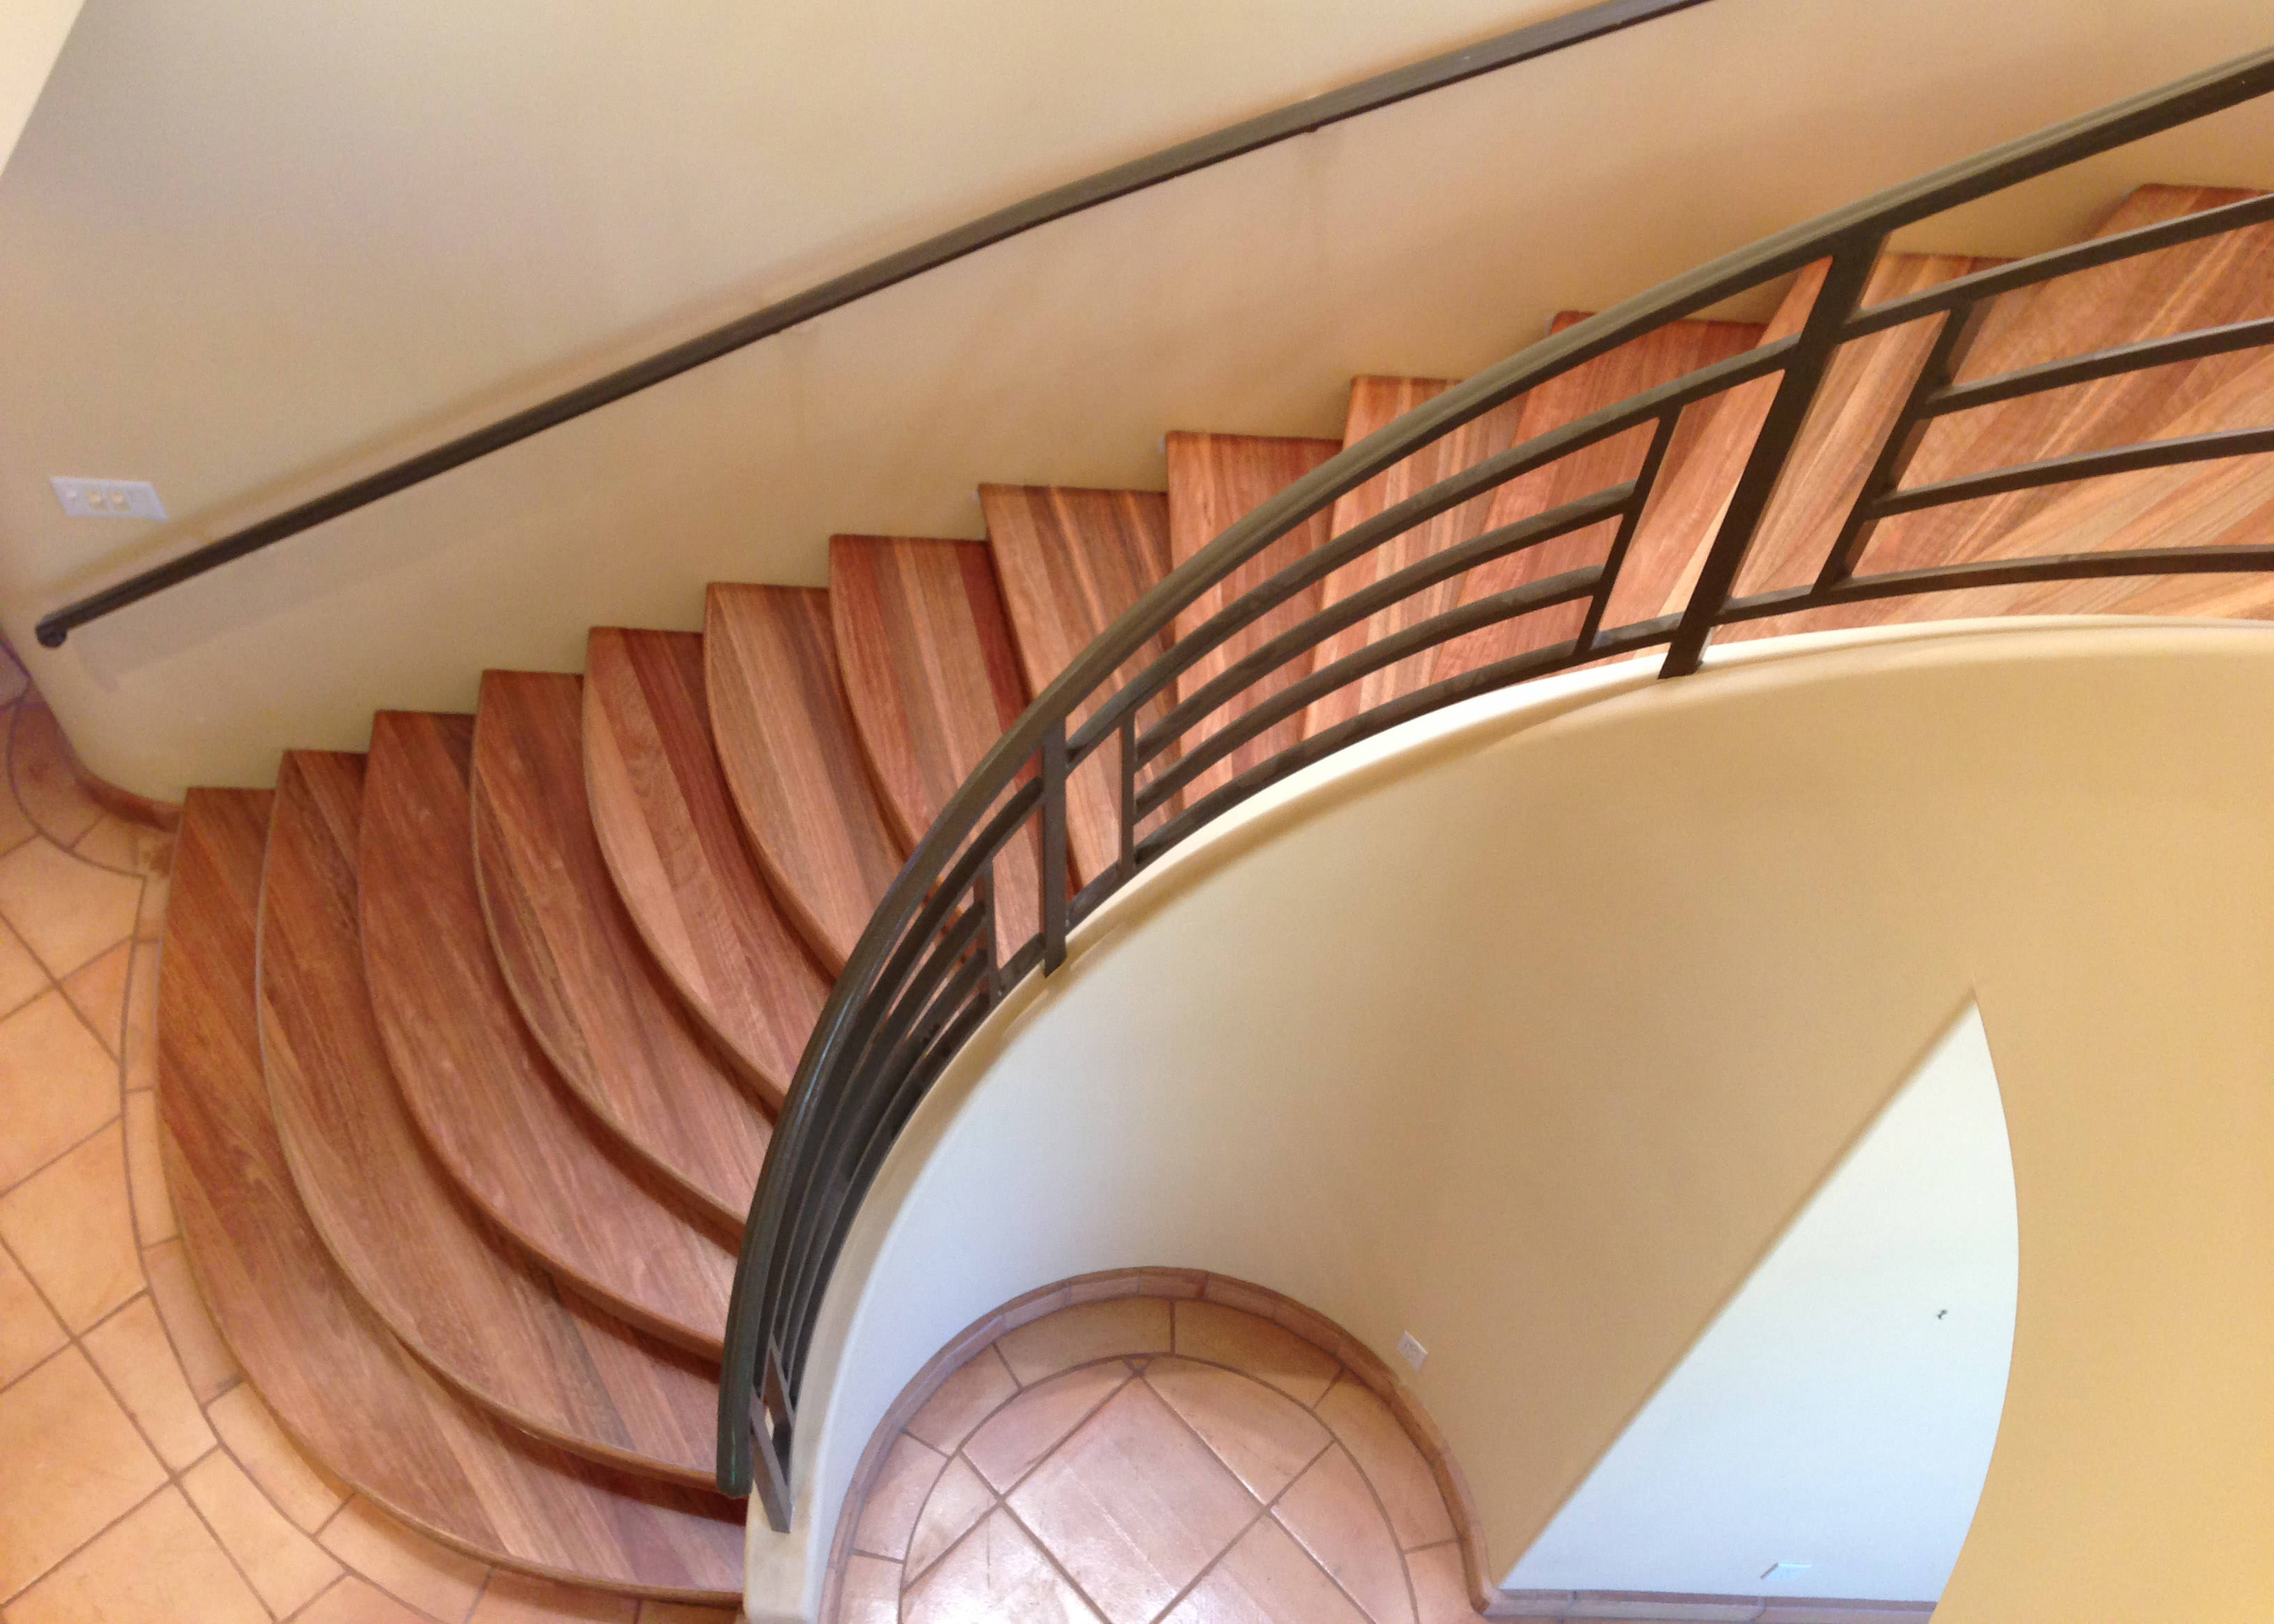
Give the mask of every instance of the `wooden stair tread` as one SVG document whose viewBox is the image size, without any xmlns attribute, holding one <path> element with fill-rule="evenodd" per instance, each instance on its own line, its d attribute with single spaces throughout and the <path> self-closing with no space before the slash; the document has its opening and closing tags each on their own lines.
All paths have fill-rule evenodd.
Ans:
<svg viewBox="0 0 2274 1624">
<path fill-rule="evenodd" d="M 890 827 L 864 762 L 838 668 L 825 590 L 718 583 L 708 589 L 704 640 L 705 687 L 720 767 L 753 852 L 775 898 L 832 975 L 840 972 L 907 853 Z"/>
<path fill-rule="evenodd" d="M 1757 346 L 1765 330 L 1758 324 L 1684 320 L 1656 328 L 1522 395 L 1514 441 L 1517 444 Z M 1654 500 L 1638 532 L 1629 557 L 1638 572 L 1696 553 L 1717 522 L 1758 426 L 1745 423 L 1747 403 L 1725 393 L 1684 413 L 1668 447 Z M 1638 475 L 1653 429 L 1643 424 L 1509 483 L 1494 492 L 1481 527 L 1489 530 L 1517 523 Z M 1486 628 L 1439 647 L 1429 675 L 1440 680 L 1577 636 L 1585 618 L 1586 604 L 1577 601 Z M 1463 604 L 1606 560 L 1618 526 L 1608 520 L 1468 572 L 1455 584 Z M 1563 312 L 1558 327 L 1583 319 L 1579 312 Z"/>
<path fill-rule="evenodd" d="M 615 886 L 648 948 L 689 1007 L 737 1062 L 768 1106 L 778 1109 L 829 991 L 830 981 L 767 885 L 743 838 L 712 741 L 700 635 L 595 628 L 588 641 L 584 722 L 585 771 L 596 836 Z"/>
<path fill-rule="evenodd" d="M 1037 694 L 1171 568 L 1167 499 L 1163 493 L 1119 490 L 983 485 L 980 497 L 1008 620 L 1030 691 Z M 1070 861 L 1080 883 L 1088 883 L 1112 868 L 1118 857 L 1120 753 L 1118 738 L 1110 741 L 1068 778 Z M 1117 672 L 1115 684 L 1132 680 L 1168 648 L 1171 634 L 1166 628 Z M 1085 701 L 1070 717 L 1069 728 L 1080 726 L 1113 690 L 1111 684 L 1096 702 Z M 1139 711 L 1140 727 L 1157 718 L 1167 707 L 1157 699 Z"/>
<path fill-rule="evenodd" d="M 731 1227 L 744 1222 L 770 1135 L 768 1119 L 721 1063 L 644 945 L 616 891 L 595 836 L 584 787 L 582 679 L 571 674 L 491 671 L 482 681 L 475 729 L 472 808 L 476 877 L 497 961 L 523 1018 L 564 1081 L 625 1144 Z"/>
<path fill-rule="evenodd" d="M 271 1109 L 307 1218 L 345 1276 L 389 1331 L 480 1407 L 577 1453 L 641 1473 L 699 1485 L 707 1482 L 716 1372 L 698 1358 L 644 1336 L 560 1289 L 453 1186 L 409 1117 L 391 1075 L 366 991 L 357 931 L 356 846 L 365 773 L 362 757 L 339 753 L 288 752 L 280 778 L 260 898 L 260 1011 Z"/>
<path fill-rule="evenodd" d="M 695 1211 L 602 1134 L 560 1079 L 519 1018 L 488 944 L 474 877 L 469 817 L 471 718 L 382 711 L 375 719 L 362 809 L 358 867 L 364 959 L 373 1009 L 393 1071 L 415 1121 L 450 1177 L 493 1220 L 555 1272 L 633 1324 L 700 1354 L 717 1357 L 734 1259 L 729 1247 L 690 1222 Z"/>
<path fill-rule="evenodd" d="M 1028 698 L 985 543 L 839 535 L 832 539 L 830 603 L 840 669 L 856 730 L 900 839 L 912 847 L 955 791 L 1023 710 Z M 1039 929 L 1040 821 L 1031 816 L 1001 851 L 995 866 L 1003 944 L 1020 944 Z"/>
<path fill-rule="evenodd" d="M 187 798 L 176 852 L 159 989 L 157 1078 L 166 1177 L 198 1282 L 229 1346 L 282 1425 L 314 1459 L 395 1517 L 482 1560 L 583 1583 L 733 1606 L 740 1597 L 742 1549 L 742 1507 L 719 1497 L 601 1468 L 525 1435 L 452 1395 L 402 1349 L 343 1275 L 296 1198 L 263 1076 L 256 982 L 256 934 L 270 793 L 192 790 Z"/>
<path fill-rule="evenodd" d="M 1258 506 L 1335 455 L 1342 447 L 1335 440 L 1177 432 L 1166 437 L 1170 548 L 1172 563 L 1181 565 Z M 1189 635 L 1229 603 L 1322 545 L 1330 533 L 1330 516 L 1322 514 L 1283 537 L 1179 612 L 1173 631 L 1179 637 Z M 1321 607 L 1323 585 L 1314 583 L 1257 620 L 1180 673 L 1174 687 L 1178 701 L 1188 698 L 1232 664 L 1298 624 Z M 1304 718 L 1297 712 L 1245 741 L 1186 784 L 1186 805 L 1302 739 Z M 1316 650 L 1303 651 L 1251 685 L 1186 733 L 1185 741 L 1192 746 L 1313 672 Z"/>
</svg>

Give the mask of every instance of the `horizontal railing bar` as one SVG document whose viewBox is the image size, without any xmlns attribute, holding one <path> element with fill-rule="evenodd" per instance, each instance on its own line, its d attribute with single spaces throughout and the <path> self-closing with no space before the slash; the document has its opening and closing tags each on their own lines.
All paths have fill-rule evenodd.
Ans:
<svg viewBox="0 0 2274 1624">
<path fill-rule="evenodd" d="M 1570 422 L 1463 470 L 1313 549 L 1184 635 L 1091 715 L 1073 736 L 1073 746 L 1086 755 L 1123 718 L 1154 697 L 1184 670 L 1295 593 L 1410 529 L 1542 467 L 1690 405 L 1781 369 L 1797 341 L 1788 338 L 1772 341 Z M 1134 605 L 1128 614 L 1157 634 L 1183 605 L 1163 597 L 1165 611 L 1156 625 L 1148 605 L 1173 584 L 1174 575 Z M 1179 568 L 1192 568 L 1266 511 L 1267 502 Z M 1266 541 L 1239 553 L 1225 573 L 1279 538 L 1275 530 Z"/>
<path fill-rule="evenodd" d="M 71 630 L 211 570 L 653 387 L 759 342 L 1046 224 L 1307 133 L 1703 4 L 1706 0 L 1604 0 L 1269 112 L 1037 194 L 880 259 L 272 516 L 56 610 L 39 620 L 35 635 L 43 647 L 60 647 Z"/>
<path fill-rule="evenodd" d="M 1600 563 L 1520 585 L 1460 605 L 1373 642 L 1280 690 L 1209 735 L 1140 788 L 1136 804 L 1141 817 L 1158 810 L 1171 794 L 1243 743 L 1323 696 L 1376 670 L 1491 625 L 1588 596 L 1606 575 Z"/>
<path fill-rule="evenodd" d="M 2274 571 L 2274 545 L 2110 551 L 1937 567 L 1849 578 L 1832 585 L 1786 589 L 1736 600 L 1726 607 L 1724 621 L 1736 622 L 1878 599 L 1969 589 L 2117 577 Z"/>
<path fill-rule="evenodd" d="M 2080 452 L 1894 491 L 1871 500 L 1866 512 L 1873 519 L 2051 485 L 2157 468 L 2274 451 L 2274 427 L 2228 431 L 2150 441 L 2100 451 Z"/>
<path fill-rule="evenodd" d="M 1635 495 L 1636 484 L 1629 480 L 1525 520 L 1502 526 L 1430 555 L 1340 599 L 1239 660 L 1178 704 L 1139 738 L 1139 765 L 1151 762 L 1190 726 L 1286 660 L 1394 603 L 1453 576 L 1627 513 Z"/>
<path fill-rule="evenodd" d="M 1852 318 L 1841 333 L 1844 342 L 2099 266 L 2274 220 L 2274 192 L 2105 237 L 2096 237 L 1955 278 L 1901 298 L 1864 308 Z"/>
<path fill-rule="evenodd" d="M 1934 417 L 2106 378 L 2274 344 L 2274 317 L 2236 323 L 2162 338 L 2144 340 L 1948 387 L 1922 403 L 1916 416 Z"/>
</svg>

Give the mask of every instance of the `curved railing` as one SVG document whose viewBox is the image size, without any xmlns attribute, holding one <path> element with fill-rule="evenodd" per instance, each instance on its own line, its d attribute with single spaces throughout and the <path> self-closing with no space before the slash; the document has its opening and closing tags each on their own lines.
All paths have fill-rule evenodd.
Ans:
<svg viewBox="0 0 2274 1624">
<path fill-rule="evenodd" d="M 1061 963 L 1068 931 L 1161 853 L 1287 773 L 1401 722 L 1491 688 L 1661 645 L 1664 676 L 1693 673 L 1715 628 L 1883 598 L 2110 576 L 2274 570 L 2274 545 L 2233 545 L 1979 560 L 1860 575 L 1873 526 L 1905 513 L 2098 476 L 2274 450 L 2274 428 L 2241 429 L 2071 455 L 1918 485 L 1901 483 L 1926 426 L 1946 414 L 2170 363 L 2274 343 L 2274 321 L 2253 321 L 2083 355 L 1992 378 L 1955 382 L 1988 300 L 2059 276 L 2274 219 L 2274 197 L 2259 197 L 2000 266 L 1865 309 L 1861 303 L 1874 261 L 1892 231 L 2042 174 L 2274 90 L 2274 51 L 2266 51 L 1998 148 L 1777 236 L 1576 325 L 1460 384 L 1330 459 L 1240 520 L 1145 595 L 1046 688 L 950 800 L 885 897 L 836 985 L 797 1071 L 757 1191 L 730 1307 L 721 1394 L 719 1483 L 729 1493 L 757 1492 L 773 1526 L 786 1529 L 794 1411 L 822 1296 L 858 1205 L 900 1127 L 946 1062 L 1020 977 Z M 1821 273 L 1821 286 L 1800 329 L 1488 456 L 1320 544 L 1234 598 L 1231 578 L 1344 494 L 1527 391 L 1658 327 L 1796 272 Z M 1912 323 L 1933 323 L 1926 360 L 1845 521 L 1820 536 L 1821 560 L 1810 583 L 1735 596 L 1740 569 L 1840 345 Z M 1770 396 L 1681 611 L 1615 623 L 1608 612 L 1683 417 L 1757 383 Z M 1421 554 L 1232 657 L 1226 646 L 1314 586 L 1437 517 L 1579 451 L 1647 430 L 1631 476 L 1561 506 Z M 1241 765 L 1239 752 L 1365 679 L 1480 630 L 1524 621 L 1531 646 L 1313 723 L 1318 731 Z M 1414 598 L 1531 552 L 1533 576 L 1373 636 L 1367 625 Z M 1070 819 L 1109 822 L 1116 855 L 1083 884 L 1069 862 Z M 1596 557 L 1547 575 L 1538 548 L 1586 533 Z M 1324 663 L 1292 680 L 1274 674 L 1325 646 Z"/>
</svg>

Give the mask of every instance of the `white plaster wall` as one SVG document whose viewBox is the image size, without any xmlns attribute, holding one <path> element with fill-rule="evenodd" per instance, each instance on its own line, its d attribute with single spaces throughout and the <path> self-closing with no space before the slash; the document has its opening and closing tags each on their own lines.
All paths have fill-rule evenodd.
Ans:
<svg viewBox="0 0 2274 1624">
<path fill-rule="evenodd" d="M 995 1303 L 1082 1270 L 1165 1261 L 1253 1278 L 1317 1306 L 1384 1351 L 1409 1327 L 1432 1350 L 1416 1389 L 1449 1438 L 1474 1490 L 1495 1572 L 1528 1545 L 1969 997 L 1995 1036 L 2018 1194 L 2021 1274 L 2010 1391 L 1977 1518 L 1942 1601 L 1945 1624 L 2104 1617 L 2263 1618 L 2274 1600 L 2274 1396 L 2263 1376 L 2274 1321 L 2274 635 L 2248 628 L 2082 626 L 1766 645 L 1678 684 L 1601 673 L 1500 702 L 1495 712 L 1314 781 L 1130 892 L 1082 932 L 1063 972 L 999 1011 L 920 1110 L 862 1214 L 830 1299 L 807 1395 L 798 1548 L 753 1535 L 754 1617 L 809 1606 L 848 1473 L 884 1408 L 937 1346 Z"/>
<path fill-rule="evenodd" d="M 79 594 L 709 325 L 1020 197 L 1294 98 L 1564 9 L 1565 0 L 1256 0 L 1072 6 L 1027 0 L 774 8 L 702 0 L 661 7 L 525 0 L 315 7 L 266 0 L 88 0 L 0 190 L 0 620 L 90 768 L 130 789 L 171 798 L 187 783 L 267 784 L 282 747 L 361 748 L 375 708 L 471 708 L 484 666 L 578 669 L 591 624 L 696 627 L 709 579 L 818 583 L 832 530 L 975 536 L 980 480 L 1159 487 L 1166 430 L 1337 433 L 1353 373 L 1466 374 L 1532 342 L 1559 307 L 1601 308 L 1759 237 L 1986 146 L 2266 44 L 2263 0 L 1725 0 L 1306 138 L 994 248 L 134 608 L 47 653 L 30 643 L 36 617 Z M 2012 253 L 2073 238 L 2137 180 L 2273 183 L 2274 109 L 2239 111 L 1914 234 L 1920 244 Z M 176 517 L 165 527 L 65 517 L 46 483 L 55 474 L 152 478 Z"/>
</svg>

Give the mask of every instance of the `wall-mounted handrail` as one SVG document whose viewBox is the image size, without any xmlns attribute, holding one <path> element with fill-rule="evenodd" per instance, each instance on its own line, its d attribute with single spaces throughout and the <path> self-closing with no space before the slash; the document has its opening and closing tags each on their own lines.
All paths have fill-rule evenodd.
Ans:
<svg viewBox="0 0 2274 1624">
<path fill-rule="evenodd" d="M 1702 0 L 1597 0 L 1596 4 L 1301 101 L 1054 188 L 891 254 L 231 533 L 52 611 L 36 622 L 35 635 L 43 647 L 60 648 L 72 630 L 245 556 L 435 477 L 750 345 L 1045 224 L 1322 128 L 1706 3 Z"/>
<path fill-rule="evenodd" d="M 2083 454 L 1918 486 L 1901 483 L 1926 425 L 1992 398 L 2009 400 L 2274 338 L 2263 331 L 2135 346 L 1997 380 L 1956 381 L 1988 301 L 2074 272 L 2274 219 L 2274 199 L 2261 199 L 2027 259 L 1875 307 L 1862 306 L 1873 266 L 1891 231 L 2100 153 L 2274 91 L 2271 49 L 2011 142 L 1769 238 L 1581 322 L 1465 380 L 1324 462 L 1242 518 L 1142 596 L 1043 689 L 949 800 L 878 906 L 823 1011 L 777 1124 L 745 1231 L 726 1332 L 718 1481 L 728 1493 L 757 1492 L 773 1527 L 787 1527 L 794 1413 L 823 1292 L 862 1199 L 900 1126 L 960 1044 L 1020 978 L 1062 961 L 1067 933 L 1152 861 L 1232 806 L 1323 756 L 1444 704 L 1551 672 L 1663 646 L 1662 675 L 1692 673 L 1717 628 L 1887 596 L 2138 575 L 2274 570 L 2274 545 L 1969 560 L 1875 575 L 1856 573 L 1881 520 L 1992 492 L 2274 449 L 2274 429 L 2245 429 Z M 1655 387 L 1474 463 L 1325 542 L 1157 650 L 1157 638 L 1249 561 L 1353 490 L 1468 422 L 1652 330 L 1820 261 L 1824 274 L 1800 332 Z M 1362 601 L 1374 613 L 1471 570 L 1610 525 L 1598 559 L 1480 596 L 1347 650 L 1234 715 L 1232 702 L 1284 661 L 1352 629 L 1347 597 L 1248 652 L 1193 694 L 1174 693 L 1175 680 L 1299 591 L 1436 517 L 1578 451 L 1647 427 L 1634 474 L 1566 506 L 1386 573 Z M 1931 324 L 1931 350 L 1810 586 L 1736 595 L 1742 567 L 1838 350 L 1858 338 L 1911 322 Z M 1614 624 L 1608 612 L 1683 415 L 1773 380 L 1773 389 L 1681 612 Z M 1371 673 L 1477 632 L 1585 603 L 1576 630 L 1534 621 L 1532 644 L 1335 720 L 1179 805 L 1234 748 Z M 1118 858 L 1083 885 L 1069 869 L 1069 778 L 1101 765 L 1117 778 Z M 998 855 L 1033 823 L 1041 833 L 1040 929 L 1024 943 L 1000 942 Z"/>
</svg>

